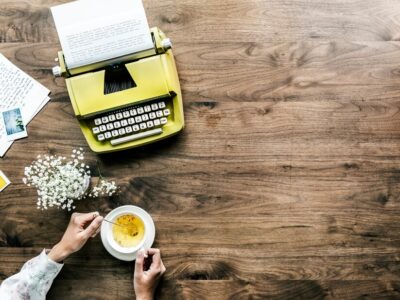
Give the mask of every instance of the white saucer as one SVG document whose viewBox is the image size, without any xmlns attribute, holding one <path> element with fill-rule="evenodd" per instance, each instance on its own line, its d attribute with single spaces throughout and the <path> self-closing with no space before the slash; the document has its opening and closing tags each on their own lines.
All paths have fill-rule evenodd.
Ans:
<svg viewBox="0 0 400 300">
<path fill-rule="evenodd" d="M 144 210 L 136 206 L 130 205 L 126 205 L 117 208 L 108 213 L 105 219 L 109 220 L 113 220 L 118 214 L 125 213 L 132 213 L 138 215 L 143 221 L 145 225 L 146 231 L 145 236 L 145 240 L 143 248 L 150 248 L 154 242 L 155 234 L 155 226 L 153 220 L 149 214 Z M 136 259 L 137 251 L 129 254 L 119 252 L 113 249 L 110 245 L 107 238 L 107 226 L 111 226 L 108 222 L 103 222 L 101 228 L 101 238 L 103 245 L 108 252 L 113 256 L 118 259 L 126 261 L 132 261 Z"/>
</svg>

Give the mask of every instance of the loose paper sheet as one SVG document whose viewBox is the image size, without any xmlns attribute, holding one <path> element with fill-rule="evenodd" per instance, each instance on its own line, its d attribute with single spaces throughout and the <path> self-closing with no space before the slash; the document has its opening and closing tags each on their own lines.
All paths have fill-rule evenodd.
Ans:
<svg viewBox="0 0 400 300">
<path fill-rule="evenodd" d="M 56 6 L 51 8 L 56 27 L 66 62 L 68 68 L 73 68 L 122 56 L 150 49 L 154 46 L 152 40 L 143 5 L 141 0 L 80 0 Z"/>
<path fill-rule="evenodd" d="M 2 111 L 14 107 L 20 107 L 25 125 L 27 125 L 32 119 L 49 100 L 48 95 L 50 91 L 48 89 L 18 68 L 14 65 L 1 54 L 0 55 L 0 111 Z M 0 122 L 0 156 L 1 158 L 11 145 L 13 142 L 8 142 L 4 130 L 3 122 Z"/>
</svg>

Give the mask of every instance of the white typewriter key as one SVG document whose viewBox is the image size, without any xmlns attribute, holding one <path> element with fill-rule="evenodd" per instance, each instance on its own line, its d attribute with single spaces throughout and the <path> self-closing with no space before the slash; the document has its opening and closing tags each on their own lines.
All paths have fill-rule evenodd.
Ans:
<svg viewBox="0 0 400 300">
<path fill-rule="evenodd" d="M 124 127 L 128 125 L 128 124 L 127 120 L 121 120 L 121 126 Z"/>
<path fill-rule="evenodd" d="M 142 117 L 142 121 L 148 121 L 149 119 L 149 118 L 148 114 L 143 114 Z"/>
<path fill-rule="evenodd" d="M 159 109 L 165 108 L 166 107 L 165 102 L 159 102 L 158 105 Z"/>
<path fill-rule="evenodd" d="M 120 128 L 118 131 L 118 132 L 120 135 L 124 135 L 125 133 L 125 129 L 124 128 Z"/>
<path fill-rule="evenodd" d="M 105 117 L 101 117 L 103 118 L 101 119 L 103 124 L 106 123 L 110 122 L 109 121 L 109 119 L 106 115 Z"/>
<path fill-rule="evenodd" d="M 92 130 L 93 134 L 98 134 L 100 131 L 99 127 L 93 127 Z"/>
<path fill-rule="evenodd" d="M 154 111 L 158 109 L 158 107 L 157 103 L 153 103 L 151 106 L 152 110 L 154 110 Z"/>
<path fill-rule="evenodd" d="M 133 131 L 136 132 L 140 130 L 139 126 L 137 125 L 133 125 L 135 126 L 132 126 Z"/>
<path fill-rule="evenodd" d="M 114 128 L 116 128 L 116 129 L 121 127 L 121 123 L 119 121 L 115 121 L 117 122 L 114 122 Z"/>
<path fill-rule="evenodd" d="M 153 121 L 148 121 L 147 124 L 147 128 L 151 128 L 155 126 L 154 125 Z"/>
<path fill-rule="evenodd" d="M 141 116 L 139 116 L 135 117 L 135 119 L 136 123 L 140 123 L 142 120 Z"/>
<path fill-rule="evenodd" d="M 160 121 L 162 125 L 166 124 L 167 122 L 167 118 L 163 117 L 165 118 L 161 118 Z"/>
<path fill-rule="evenodd" d="M 109 132 L 105 132 L 104 135 L 106 139 L 108 139 L 112 137 L 112 134 Z"/>
<path fill-rule="evenodd" d="M 150 112 L 151 110 L 151 106 L 150 105 L 146 105 L 145 107 L 144 105 L 144 111 L 146 112 Z"/>
<path fill-rule="evenodd" d="M 140 108 L 137 108 L 137 113 L 139 114 L 143 114 L 144 113 L 144 109 L 142 107 L 138 107 Z"/>
<path fill-rule="evenodd" d="M 155 126 L 159 126 L 160 124 L 160 120 L 159 119 L 155 119 L 154 122 L 154 123 Z"/>
<path fill-rule="evenodd" d="M 120 119 L 124 118 L 123 117 L 122 113 L 117 113 L 116 115 L 116 119 L 120 120 Z"/>
<path fill-rule="evenodd" d="M 99 118 L 97 118 L 94 120 L 96 126 L 97 125 L 101 125 L 102 123 L 101 119 Z"/>
<path fill-rule="evenodd" d="M 132 127 L 131 126 L 127 126 L 126 128 L 125 126 L 125 132 L 127 133 L 131 133 L 132 131 Z"/>
<path fill-rule="evenodd" d="M 117 130 L 113 130 L 112 132 L 112 136 L 115 137 L 119 135 Z"/>
<path fill-rule="evenodd" d="M 124 117 L 126 118 L 130 117 L 130 115 L 129 111 L 124 111 L 123 114 Z"/>
<path fill-rule="evenodd" d="M 151 119 L 155 119 L 156 118 L 156 114 L 153 112 L 152 111 L 149 115 L 150 120 Z"/>
<path fill-rule="evenodd" d="M 157 110 L 156 115 L 158 118 L 163 117 L 163 115 L 162 111 L 158 111 Z"/>
<path fill-rule="evenodd" d="M 112 114 L 108 116 L 109 121 L 111 122 L 115 121 L 116 118 L 114 114 Z"/>
<path fill-rule="evenodd" d="M 147 128 L 146 123 L 141 123 L 140 125 L 140 129 L 143 130 Z"/>
<path fill-rule="evenodd" d="M 99 141 L 103 141 L 105 139 L 104 134 L 99 134 L 97 137 Z"/>
<path fill-rule="evenodd" d="M 131 109 L 130 111 L 130 115 L 133 116 L 137 115 L 137 113 L 136 109 Z"/>
<path fill-rule="evenodd" d="M 106 125 L 107 129 L 107 130 L 111 130 L 115 128 L 114 127 L 112 123 L 109 123 Z"/>
<path fill-rule="evenodd" d="M 134 118 L 130 118 L 127 120 L 129 125 L 131 125 L 135 123 L 135 122 Z"/>
<path fill-rule="evenodd" d="M 163 113 L 164 113 L 164 116 L 166 116 L 170 115 L 170 110 L 169 109 L 165 109 Z"/>
<path fill-rule="evenodd" d="M 101 132 L 105 132 L 107 129 L 105 125 L 102 125 L 99 127 Z"/>
</svg>

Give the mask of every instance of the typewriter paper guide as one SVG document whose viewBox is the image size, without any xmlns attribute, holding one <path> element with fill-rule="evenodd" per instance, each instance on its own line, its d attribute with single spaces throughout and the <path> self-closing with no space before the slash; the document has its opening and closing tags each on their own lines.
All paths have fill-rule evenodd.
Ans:
<svg viewBox="0 0 400 300">
<path fill-rule="evenodd" d="M 67 67 L 71 69 L 98 62 L 154 48 L 143 5 L 141 0 L 79 0 L 53 7 L 51 9 L 64 55 Z"/>
</svg>

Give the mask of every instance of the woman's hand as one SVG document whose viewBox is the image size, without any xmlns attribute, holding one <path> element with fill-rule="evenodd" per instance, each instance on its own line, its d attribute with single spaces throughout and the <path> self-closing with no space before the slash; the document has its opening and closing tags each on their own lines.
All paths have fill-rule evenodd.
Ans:
<svg viewBox="0 0 400 300">
<path fill-rule="evenodd" d="M 81 249 L 90 237 L 95 237 L 100 230 L 100 226 L 104 218 L 100 216 L 98 212 L 97 212 L 83 214 L 79 213 L 73 213 L 71 217 L 70 222 L 60 242 L 54 246 L 51 250 L 48 255 L 49 258 L 56 262 L 60 262 L 62 261 L 71 254 Z"/>
<path fill-rule="evenodd" d="M 150 248 L 146 250 L 140 250 L 136 258 L 134 276 L 134 287 L 137 300 L 148 300 L 153 299 L 155 291 L 160 280 L 166 270 L 161 258 L 159 249 Z M 150 266 L 147 266 L 147 261 L 149 261 Z"/>
</svg>

